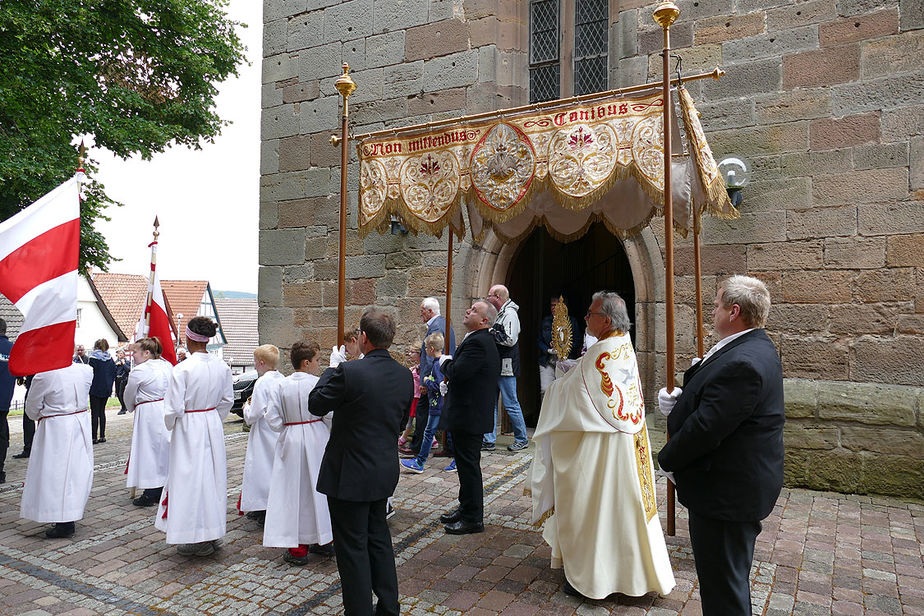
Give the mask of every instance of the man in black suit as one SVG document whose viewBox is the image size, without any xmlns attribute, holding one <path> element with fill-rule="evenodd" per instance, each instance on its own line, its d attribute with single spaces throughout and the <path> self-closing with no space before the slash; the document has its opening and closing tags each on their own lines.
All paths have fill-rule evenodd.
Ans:
<svg viewBox="0 0 924 616">
<path fill-rule="evenodd" d="M 360 322 L 362 359 L 342 363 L 325 371 L 309 396 L 309 411 L 318 417 L 334 411 L 331 435 L 324 454 L 316 488 L 328 497 L 337 563 L 341 581 L 344 611 L 349 616 L 366 616 L 373 613 L 371 601 L 372 592 L 378 599 L 375 615 L 397 616 L 399 611 L 397 578 L 391 536 L 386 521 L 386 503 L 397 485 L 399 475 L 397 439 L 407 421 L 413 394 L 413 381 L 410 371 L 394 360 L 388 352 L 396 332 L 393 318 L 373 306 L 365 311 Z"/>
<path fill-rule="evenodd" d="M 440 519 L 449 534 L 483 533 L 483 487 L 480 463 L 482 435 L 492 429 L 494 424 L 494 406 L 498 396 L 498 381 L 500 373 L 500 359 L 493 336 L 488 331 L 497 317 L 497 310 L 487 301 L 475 301 L 465 314 L 464 323 L 467 333 L 453 356 L 442 355 L 440 369 L 449 381 L 443 412 L 447 428 L 452 434 L 459 480 L 459 508 L 442 515 Z"/>
<path fill-rule="evenodd" d="M 756 539 L 761 529 L 761 521 L 771 513 L 783 483 L 783 427 L 785 419 L 781 362 L 774 346 L 763 329 L 770 309 L 770 293 L 759 279 L 736 275 L 721 283 L 714 302 L 714 330 L 720 341 L 684 375 L 683 388 L 659 392 L 660 411 L 666 415 L 670 439 L 657 457 L 661 468 L 675 475 L 679 501 L 689 510 L 689 529 L 700 588 L 704 616 L 751 615 L 749 576 Z"/>
</svg>

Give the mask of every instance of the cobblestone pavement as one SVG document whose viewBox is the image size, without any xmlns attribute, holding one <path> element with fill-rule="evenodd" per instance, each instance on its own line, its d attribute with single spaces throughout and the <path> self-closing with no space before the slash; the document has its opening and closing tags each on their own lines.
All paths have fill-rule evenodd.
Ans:
<svg viewBox="0 0 924 616">
<path fill-rule="evenodd" d="M 8 483 L 0 487 L 0 614 L 48 615 L 147 614 L 336 614 L 342 612 L 339 581 L 334 560 L 312 555 L 308 565 L 297 569 L 282 562 L 281 551 L 262 547 L 260 527 L 235 511 L 246 444 L 240 421 L 233 414 L 225 424 L 229 466 L 228 533 L 220 550 L 206 558 L 180 557 L 153 525 L 153 510 L 133 507 L 123 481 L 132 418 L 110 412 L 107 443 L 95 446 L 95 479 L 86 514 L 71 539 L 47 540 L 42 525 L 18 518 L 26 465 L 24 460 L 7 460 Z M 486 533 L 459 537 L 444 534 L 437 517 L 455 503 L 457 475 L 440 471 L 448 459 L 432 459 L 423 475 L 403 473 L 394 498 L 399 513 L 391 520 L 403 614 L 560 614 L 692 615 L 701 613 L 684 509 L 678 507 L 677 536 L 666 538 L 678 585 L 670 595 L 633 598 L 617 595 L 602 601 L 580 601 L 561 593 L 562 572 L 549 569 L 550 550 L 527 520 L 529 500 L 522 495 L 522 482 L 531 459 L 530 449 L 513 454 L 502 448 L 484 457 Z M 924 504 L 887 498 L 843 495 L 802 490 L 785 490 L 758 540 L 751 580 L 755 614 L 924 615 Z M 21 451 L 21 427 L 14 417 L 10 454 Z M 663 524 L 664 479 L 657 484 Z"/>
</svg>

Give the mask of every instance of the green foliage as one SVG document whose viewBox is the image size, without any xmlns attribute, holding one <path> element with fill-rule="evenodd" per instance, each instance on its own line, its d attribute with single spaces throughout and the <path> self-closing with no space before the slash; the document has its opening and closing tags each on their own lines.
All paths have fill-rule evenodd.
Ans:
<svg viewBox="0 0 924 616">
<path fill-rule="evenodd" d="M 177 143 L 198 149 L 203 140 L 211 142 L 225 124 L 214 111 L 216 84 L 235 74 L 245 51 L 233 28 L 238 25 L 223 12 L 228 0 L 1 0 L 0 5 L 0 127 L 0 220 L 6 219 L 74 174 L 78 157 L 75 136 L 92 135 L 96 144 L 124 158 L 136 154 L 146 159 Z M 81 267 L 94 266 L 105 269 L 111 259 L 105 239 L 93 229 L 93 223 L 113 201 L 106 196 L 103 186 L 91 181 L 81 208 Z M 92 177 L 93 165 L 87 164 L 87 173 Z"/>
</svg>

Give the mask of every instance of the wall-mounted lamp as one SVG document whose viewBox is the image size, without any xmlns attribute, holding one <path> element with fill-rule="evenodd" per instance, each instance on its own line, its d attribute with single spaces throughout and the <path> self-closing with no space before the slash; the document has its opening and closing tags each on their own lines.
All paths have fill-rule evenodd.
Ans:
<svg viewBox="0 0 924 616">
<path fill-rule="evenodd" d="M 742 159 L 734 157 L 727 157 L 718 162 L 718 168 L 725 181 L 727 192 L 732 205 L 738 209 L 743 199 L 742 194 L 742 189 L 749 184 L 750 176 L 750 171 L 747 165 Z"/>
<path fill-rule="evenodd" d="M 390 216 L 390 233 L 393 235 L 408 235 L 408 230 L 402 223 L 400 219 L 396 216 Z"/>
</svg>

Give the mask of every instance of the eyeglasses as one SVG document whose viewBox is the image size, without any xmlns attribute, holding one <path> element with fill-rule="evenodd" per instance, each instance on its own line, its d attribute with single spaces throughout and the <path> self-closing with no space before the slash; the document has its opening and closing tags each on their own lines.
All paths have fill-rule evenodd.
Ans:
<svg viewBox="0 0 924 616">
<path fill-rule="evenodd" d="M 586 315 L 585 313 L 585 318 L 588 318 L 593 315 L 604 316 L 604 313 L 600 312 L 587 311 Z"/>
</svg>

